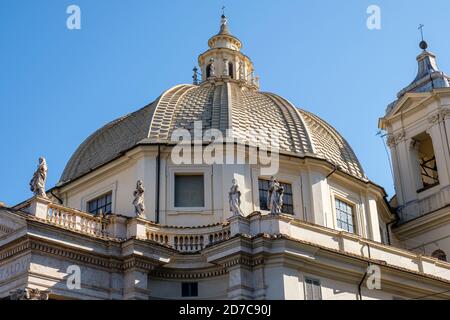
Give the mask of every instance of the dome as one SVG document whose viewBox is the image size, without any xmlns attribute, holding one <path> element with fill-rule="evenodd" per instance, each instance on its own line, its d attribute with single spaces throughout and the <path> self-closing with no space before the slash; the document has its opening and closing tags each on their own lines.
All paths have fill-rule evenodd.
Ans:
<svg viewBox="0 0 450 320">
<path fill-rule="evenodd" d="M 307 156 L 327 160 L 339 169 L 361 180 L 366 180 L 363 170 L 352 149 L 343 137 L 331 126 L 312 113 L 299 109 L 285 99 L 277 95 L 249 89 L 237 80 L 220 81 L 206 81 L 199 85 L 178 85 L 164 92 L 156 101 L 137 111 L 115 120 L 100 129 L 85 140 L 72 156 L 63 173 L 59 184 L 65 184 L 121 156 L 127 151 L 139 145 L 162 143 L 170 143 L 172 132 L 176 129 L 181 128 L 194 131 L 194 121 L 202 121 L 203 130 L 218 129 L 225 135 L 227 129 L 232 129 L 235 136 L 243 141 L 253 141 L 248 129 L 253 129 L 259 132 L 269 132 L 274 129 L 278 131 L 280 153 L 294 154 L 300 156 Z"/>
</svg>

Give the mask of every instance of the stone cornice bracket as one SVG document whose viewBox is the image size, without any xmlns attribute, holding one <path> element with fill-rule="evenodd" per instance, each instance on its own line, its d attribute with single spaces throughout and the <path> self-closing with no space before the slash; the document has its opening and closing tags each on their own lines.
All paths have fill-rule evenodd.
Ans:
<svg viewBox="0 0 450 320">
<path fill-rule="evenodd" d="M 259 255 L 254 257 L 246 254 L 238 254 L 237 256 L 233 256 L 228 258 L 220 263 L 224 268 L 229 269 L 237 265 L 243 265 L 247 267 L 252 268 L 264 264 L 264 257 Z"/>
<path fill-rule="evenodd" d="M 226 264 L 227 268 L 228 268 L 235 265 L 245 265 L 249 267 L 254 267 L 265 264 L 264 263 L 264 259 L 263 257 L 259 257 L 251 258 L 239 257 L 241 258 L 235 259 Z"/>
<path fill-rule="evenodd" d="M 443 119 L 444 120 L 446 120 L 450 118 L 450 108 L 444 108 L 446 109 L 442 109 L 440 112 Z"/>
<path fill-rule="evenodd" d="M 3 251 L 0 255 L 0 261 L 6 260 L 8 258 L 18 254 L 22 252 L 31 248 L 31 243 L 28 241 L 20 243 L 20 244 L 8 249 L 9 250 Z"/>
<path fill-rule="evenodd" d="M 450 109 L 448 108 L 442 108 L 444 109 L 440 109 L 439 111 L 432 115 L 428 117 L 428 122 L 433 125 L 446 120 L 450 118 Z"/>
<path fill-rule="evenodd" d="M 438 124 L 436 123 L 440 122 L 441 118 L 441 113 L 439 112 L 437 113 L 432 115 L 428 117 L 428 120 L 430 124 Z"/>
<path fill-rule="evenodd" d="M 49 300 L 50 291 L 42 291 L 38 289 L 28 288 L 24 288 L 26 289 L 19 289 L 11 292 L 10 294 L 11 300 Z"/>
<path fill-rule="evenodd" d="M 394 148 L 396 145 L 395 136 L 390 134 L 390 135 L 387 136 L 387 144 L 389 148 Z"/>
<path fill-rule="evenodd" d="M 125 270 L 130 269 L 139 269 L 143 270 L 147 272 L 153 271 L 155 269 L 155 265 L 141 260 L 136 258 L 133 258 L 126 260 L 123 265 L 123 269 Z"/>
<path fill-rule="evenodd" d="M 159 278 L 176 279 L 200 279 L 217 277 L 225 275 L 227 272 L 227 270 L 224 266 L 219 269 L 213 270 L 208 270 L 196 272 L 173 272 L 166 269 L 160 269 L 149 272 L 151 276 Z"/>
<path fill-rule="evenodd" d="M 414 139 L 410 139 L 408 140 L 409 148 L 412 150 L 418 151 L 420 144 L 421 143 Z"/>
<path fill-rule="evenodd" d="M 404 140 L 406 135 L 404 131 L 401 131 L 401 132 L 394 134 L 389 134 L 387 137 L 387 144 L 389 148 L 393 148 L 398 144 Z"/>
</svg>

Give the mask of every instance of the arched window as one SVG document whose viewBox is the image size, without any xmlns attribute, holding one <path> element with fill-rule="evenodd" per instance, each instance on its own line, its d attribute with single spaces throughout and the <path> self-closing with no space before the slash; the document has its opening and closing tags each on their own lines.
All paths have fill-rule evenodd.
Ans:
<svg viewBox="0 0 450 320">
<path fill-rule="evenodd" d="M 209 64 L 206 69 L 206 78 L 210 78 L 211 76 L 211 68 L 212 64 Z"/>
<path fill-rule="evenodd" d="M 229 73 L 229 75 L 233 80 L 234 76 L 234 72 L 233 63 L 229 62 L 228 65 Z"/>
<path fill-rule="evenodd" d="M 444 251 L 440 250 L 437 250 L 432 253 L 432 257 L 442 261 L 447 261 L 447 257 Z"/>
<path fill-rule="evenodd" d="M 431 137 L 426 133 L 422 133 L 414 138 L 411 143 L 411 149 L 413 153 L 414 157 L 414 165 L 418 171 L 417 173 L 419 182 L 418 186 L 419 188 L 418 192 L 420 192 L 433 187 L 439 184 L 439 175 L 437 165 L 436 158 Z"/>
</svg>

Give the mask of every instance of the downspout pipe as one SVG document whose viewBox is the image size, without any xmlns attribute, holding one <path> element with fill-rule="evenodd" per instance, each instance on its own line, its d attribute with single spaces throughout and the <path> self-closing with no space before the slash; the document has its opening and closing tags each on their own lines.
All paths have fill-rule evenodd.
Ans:
<svg viewBox="0 0 450 320">
<path fill-rule="evenodd" d="M 161 146 L 162 145 L 158 144 L 157 164 L 157 178 L 156 197 L 156 203 L 155 222 L 158 224 L 160 221 L 160 182 L 161 162 Z"/>
<path fill-rule="evenodd" d="M 339 168 L 335 165 L 333 165 L 334 167 L 333 171 L 327 175 L 326 179 L 327 179 L 335 173 L 338 169 Z"/>
<path fill-rule="evenodd" d="M 397 223 L 397 219 L 396 219 L 388 223 L 386 223 L 387 240 L 389 246 L 390 245 L 391 245 L 390 227 L 392 225 L 396 223 Z"/>
<path fill-rule="evenodd" d="M 63 200 L 54 194 L 53 189 L 51 189 L 50 192 L 51 195 L 57 199 L 60 205 L 63 205 Z"/>
<path fill-rule="evenodd" d="M 361 280 L 358 286 L 358 292 L 359 300 L 363 300 L 362 297 L 362 286 L 364 282 L 366 279 L 368 271 L 367 269 L 371 266 L 370 260 L 371 258 L 370 248 L 369 244 L 366 244 L 368 249 L 368 252 L 369 262 L 367 262 L 367 268 L 362 279 Z"/>
</svg>

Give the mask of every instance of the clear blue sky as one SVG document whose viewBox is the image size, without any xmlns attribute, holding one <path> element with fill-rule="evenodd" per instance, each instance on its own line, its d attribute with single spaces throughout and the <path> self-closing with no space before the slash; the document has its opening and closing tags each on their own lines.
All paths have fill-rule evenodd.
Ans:
<svg viewBox="0 0 450 320">
<path fill-rule="evenodd" d="M 111 120 L 138 109 L 157 98 L 163 91 L 176 84 L 189 83 L 198 54 L 207 49 L 207 39 L 218 31 L 221 8 L 225 4 L 231 31 L 244 42 L 243 51 L 252 58 L 261 80 L 262 90 L 280 94 L 300 107 L 316 113 L 340 131 L 353 147 L 370 179 L 386 188 L 389 194 L 393 194 L 392 180 L 387 157 L 381 139 L 376 136 L 378 118 L 383 115 L 386 105 L 393 101 L 397 92 L 412 81 L 416 73 L 419 37 L 417 26 L 423 22 L 430 50 L 437 54 L 441 70 L 450 72 L 450 44 L 448 40 L 450 0 L 383 0 L 253 1 L 223 0 L 217 1 L 157 0 L 0 0 L 0 37 L 2 46 L 0 52 L 0 201 L 13 205 L 31 196 L 28 185 L 40 155 L 46 156 L 49 167 L 48 188 L 57 183 L 66 163 L 79 144 L 95 130 Z M 82 30 L 69 31 L 66 27 L 66 8 L 73 3 L 81 7 L 82 14 Z M 366 28 L 366 8 L 372 4 L 380 5 L 382 12 L 382 30 L 371 31 Z"/>
</svg>

